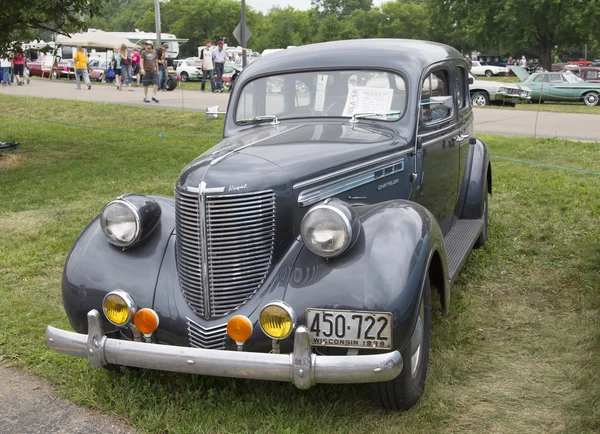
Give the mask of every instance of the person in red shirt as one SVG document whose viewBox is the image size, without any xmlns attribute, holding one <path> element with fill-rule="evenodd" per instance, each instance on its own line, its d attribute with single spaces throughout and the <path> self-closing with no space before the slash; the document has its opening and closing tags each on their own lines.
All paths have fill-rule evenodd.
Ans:
<svg viewBox="0 0 600 434">
<path fill-rule="evenodd" d="M 15 48 L 15 52 L 13 56 L 12 62 L 13 68 L 13 73 L 17 78 L 18 85 L 24 85 L 24 67 L 25 61 L 21 46 L 17 45 Z"/>
<path fill-rule="evenodd" d="M 136 78 L 137 83 L 136 87 L 139 87 L 140 83 L 140 64 L 141 60 L 139 51 L 137 46 L 135 46 L 131 55 L 131 63 L 133 70 L 133 75 L 137 77 Z"/>
</svg>

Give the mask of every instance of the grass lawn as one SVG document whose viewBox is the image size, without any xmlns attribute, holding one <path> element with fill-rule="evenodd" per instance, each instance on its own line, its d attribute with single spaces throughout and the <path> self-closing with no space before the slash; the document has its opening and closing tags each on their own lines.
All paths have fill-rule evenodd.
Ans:
<svg viewBox="0 0 600 434">
<path fill-rule="evenodd" d="M 386 412 L 373 407 L 363 386 L 318 386 L 303 393 L 289 384 L 223 379 L 124 369 L 121 375 L 90 367 L 86 361 L 54 353 L 44 345 L 45 324 L 69 329 L 60 296 L 61 273 L 67 253 L 78 233 L 108 201 L 127 191 L 171 195 L 179 172 L 186 163 L 217 142 L 218 137 L 186 137 L 172 134 L 218 134 L 222 124 L 205 122 L 201 113 L 135 108 L 123 106 L 0 96 L 2 110 L 75 124 L 112 128 L 126 118 L 133 133 L 97 131 L 32 121 L 0 112 L 0 141 L 17 140 L 22 148 L 0 159 L 0 327 L 0 359 L 53 380 L 62 395 L 79 404 L 103 409 L 144 431 L 155 433 L 209 432 L 259 432 L 314 433 L 318 432 L 495 433 L 600 432 L 600 322 L 600 176 L 544 168 L 493 159 L 494 186 L 490 206 L 490 236 L 485 247 L 472 253 L 453 289 L 449 315 L 434 315 L 429 375 L 423 400 L 408 413 Z M 599 143 L 577 143 L 548 139 L 484 136 L 492 155 L 598 172 Z M 156 119 L 161 119 L 162 140 L 156 133 Z"/>
</svg>

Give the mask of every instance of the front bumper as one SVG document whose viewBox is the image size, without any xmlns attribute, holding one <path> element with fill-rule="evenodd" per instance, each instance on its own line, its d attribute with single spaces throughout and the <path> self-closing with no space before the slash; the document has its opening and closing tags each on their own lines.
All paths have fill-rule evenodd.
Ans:
<svg viewBox="0 0 600 434">
<path fill-rule="evenodd" d="M 399 351 L 371 355 L 329 356 L 317 355 L 313 353 L 307 328 L 301 325 L 295 330 L 293 354 L 256 353 L 240 351 L 215 350 L 146 343 L 107 338 L 103 333 L 100 313 L 96 310 L 91 310 L 88 314 L 88 335 L 61 330 L 50 326 L 46 327 L 46 341 L 49 347 L 55 351 L 81 358 L 87 358 L 93 366 L 100 367 L 110 364 L 168 371 L 214 376 L 291 382 L 300 389 L 307 389 L 318 383 L 366 383 L 387 381 L 396 378 L 402 370 L 403 362 Z"/>
</svg>

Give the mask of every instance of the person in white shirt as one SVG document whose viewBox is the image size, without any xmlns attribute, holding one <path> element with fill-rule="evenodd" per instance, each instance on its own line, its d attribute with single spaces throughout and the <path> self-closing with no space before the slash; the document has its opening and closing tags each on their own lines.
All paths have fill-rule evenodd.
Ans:
<svg viewBox="0 0 600 434">
<path fill-rule="evenodd" d="M 203 78 L 201 86 L 201 91 L 204 91 L 207 78 L 210 80 L 211 90 L 213 92 L 215 92 L 215 88 L 213 70 L 213 52 L 210 39 L 206 43 L 206 47 L 202 49 L 200 58 L 201 57 L 203 73 Z"/>
<path fill-rule="evenodd" d="M 215 92 L 223 92 L 223 85 L 222 78 L 224 70 L 224 66 L 227 57 L 226 52 L 223 48 L 223 41 L 219 40 L 217 44 L 217 49 L 213 51 L 213 57 L 215 72 L 217 79 Z"/>
<path fill-rule="evenodd" d="M 1 82 L 3 86 L 12 85 L 10 78 L 9 70 L 11 66 L 11 61 L 7 58 L 1 58 L 0 61 L 0 70 L 2 73 L 2 82 Z"/>
</svg>

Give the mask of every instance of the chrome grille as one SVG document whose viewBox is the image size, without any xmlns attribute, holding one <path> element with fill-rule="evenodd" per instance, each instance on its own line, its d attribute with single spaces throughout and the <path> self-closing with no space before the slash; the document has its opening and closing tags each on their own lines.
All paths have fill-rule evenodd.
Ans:
<svg viewBox="0 0 600 434">
<path fill-rule="evenodd" d="M 264 281 L 271 265 L 275 239 L 275 197 L 272 191 L 267 191 L 230 195 L 205 195 L 201 193 L 190 193 L 176 189 L 177 266 L 182 292 L 189 305 L 196 313 L 207 318 L 222 317 L 235 310 L 247 301 L 260 287 Z M 204 197 L 204 204 L 199 200 L 200 196 Z M 201 224 L 203 217 L 205 222 L 205 229 Z M 203 273 L 203 264 L 206 271 L 206 277 Z M 203 255 L 206 262 L 202 263 Z"/>
<path fill-rule="evenodd" d="M 520 89 L 516 88 L 506 88 L 506 90 L 507 94 L 512 95 L 520 95 Z"/>
<path fill-rule="evenodd" d="M 177 237 L 176 247 L 178 275 L 182 292 L 189 306 L 200 315 L 205 314 L 202 274 L 201 240 L 202 236 L 200 224 L 200 207 L 198 193 L 189 193 L 175 188 L 176 233 Z"/>
<path fill-rule="evenodd" d="M 206 197 L 206 242 L 207 248 L 211 314 L 216 317 L 223 316 L 243 305 L 262 285 L 271 265 L 275 239 L 275 205 L 274 194 L 271 190 L 253 193 Z"/>
<path fill-rule="evenodd" d="M 226 340 L 226 324 L 224 324 L 209 328 L 204 328 L 199 324 L 188 318 L 187 319 L 187 325 L 189 342 L 192 347 L 212 349 L 224 349 Z"/>
</svg>

